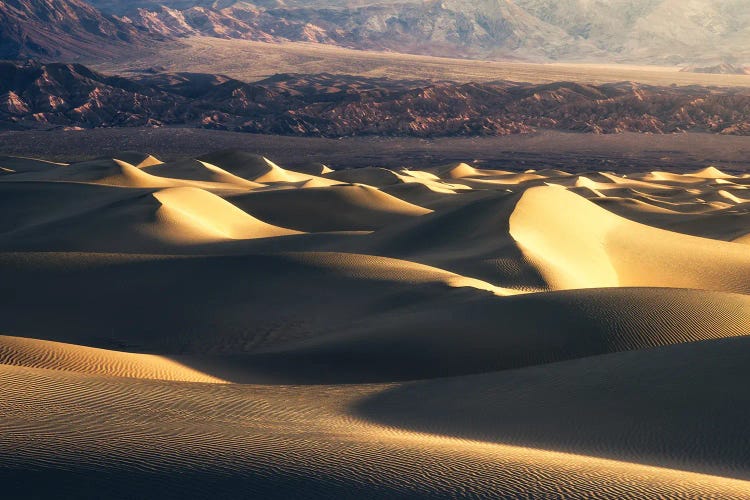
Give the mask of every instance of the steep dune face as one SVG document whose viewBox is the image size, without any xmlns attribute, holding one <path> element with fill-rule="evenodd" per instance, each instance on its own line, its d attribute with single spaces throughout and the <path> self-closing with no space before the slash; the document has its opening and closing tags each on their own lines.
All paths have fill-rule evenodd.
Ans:
<svg viewBox="0 0 750 500">
<path fill-rule="evenodd" d="M 238 151 L 228 151 L 202 156 L 199 160 L 218 166 L 234 175 L 259 183 L 293 183 L 298 182 L 307 183 L 311 182 L 318 185 L 330 185 L 339 183 L 325 178 L 307 173 L 302 173 L 284 169 L 267 158 Z"/>
<path fill-rule="evenodd" d="M 62 186 L 56 182 L 41 190 L 36 182 L 3 185 L 0 191 L 11 197 L 3 205 L 9 205 L 9 225 L 0 225 L 9 231 L 0 235 L 0 245 L 15 249 L 44 248 L 62 250 L 80 250 L 146 252 L 180 251 L 179 249 L 198 245 L 236 240 L 249 240 L 299 234 L 298 231 L 266 223 L 239 209 L 219 196 L 195 187 L 172 187 L 164 189 L 133 189 L 123 190 L 113 187 Z M 50 200 L 48 194 L 67 203 L 62 210 L 55 210 L 55 200 Z M 82 192 L 90 196 L 80 198 Z"/>
<path fill-rule="evenodd" d="M 184 187 L 157 191 L 153 196 L 161 205 L 155 214 L 156 220 L 175 229 L 161 229 L 162 233 L 167 232 L 169 236 L 178 239 L 184 239 L 189 242 L 202 237 L 209 239 L 243 239 L 264 238 L 296 234 L 297 231 L 271 225 L 256 219 L 219 197 L 197 188 Z"/>
<path fill-rule="evenodd" d="M 750 328 L 749 177 L 708 168 L 686 174 L 487 170 L 468 162 L 419 170 L 373 168 L 330 172 L 320 164 L 287 169 L 262 156 L 227 151 L 169 163 L 136 151 L 68 165 L 18 158 L 0 158 L 0 368 L 0 477 L 11 484 L 11 496 L 93 497 L 104 488 L 118 498 L 236 496 L 238 491 L 265 498 L 517 497 L 588 498 L 593 490 L 602 498 L 750 498 L 750 468 L 745 443 L 747 401 L 742 388 Z"/>
<path fill-rule="evenodd" d="M 693 237 L 657 229 L 620 218 L 580 197 L 557 187 L 532 188 L 524 193 L 510 219 L 510 232 L 531 259 L 535 261 L 553 288 L 569 288 L 635 286 L 656 286 L 718 290 L 748 293 L 747 282 L 750 275 L 750 258 L 743 248 L 731 243 Z"/>
</svg>

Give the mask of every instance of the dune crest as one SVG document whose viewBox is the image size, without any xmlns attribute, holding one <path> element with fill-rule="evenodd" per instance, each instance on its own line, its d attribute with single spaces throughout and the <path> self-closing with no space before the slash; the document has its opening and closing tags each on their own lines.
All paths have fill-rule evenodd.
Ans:
<svg viewBox="0 0 750 500">
<path fill-rule="evenodd" d="M 653 286 L 704 289 L 746 293 L 750 291 L 747 280 L 750 275 L 750 257 L 740 245 L 681 234 L 651 227 L 620 217 L 594 204 L 582 197 L 558 187 L 535 187 L 524 192 L 510 219 L 510 232 L 529 257 L 536 262 L 553 289 L 628 286 Z"/>
<path fill-rule="evenodd" d="M 189 241 L 196 239 L 242 239 L 265 238 L 295 234 L 300 232 L 265 223 L 251 216 L 219 197 L 200 189 L 189 187 L 164 189 L 153 194 L 154 198 L 162 205 L 156 212 L 157 220 L 165 225 L 164 235 L 170 238 Z"/>
<path fill-rule="evenodd" d="M 11 497 L 112 497 L 421 498 L 750 498 L 750 464 L 746 448 L 748 400 L 745 389 L 750 337 L 750 176 L 709 167 L 693 172 L 570 172 L 554 169 L 488 169 L 479 161 L 415 169 L 373 167 L 337 170 L 303 159 L 284 167 L 261 155 L 230 150 L 165 162 L 145 153 L 127 150 L 106 158 L 63 164 L 25 158 L 0 157 L 0 388 L 0 478 Z"/>
</svg>

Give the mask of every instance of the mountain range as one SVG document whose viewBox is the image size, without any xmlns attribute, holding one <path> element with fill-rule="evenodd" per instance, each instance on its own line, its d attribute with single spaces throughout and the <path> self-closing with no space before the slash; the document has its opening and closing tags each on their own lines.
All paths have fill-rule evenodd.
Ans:
<svg viewBox="0 0 750 500">
<path fill-rule="evenodd" d="M 542 85 L 501 82 L 459 84 L 452 82 L 412 81 L 325 74 L 309 75 L 282 74 L 251 84 L 218 75 L 146 71 L 134 78 L 106 76 L 78 64 L 0 63 L 0 128 L 18 129 L 86 128 L 171 125 L 267 134 L 336 137 L 362 135 L 434 137 L 522 134 L 541 129 L 600 133 L 633 132 L 666 133 L 693 131 L 750 136 L 750 94 L 747 89 L 720 89 L 701 87 L 656 87 L 630 83 L 588 85 L 566 82 Z"/>
<path fill-rule="evenodd" d="M 230 0 L 89 0 L 88 4 L 81 0 L 9 0 L 0 2 L 0 57 L 42 57 L 47 59 L 102 56 L 125 45 L 146 46 L 159 39 L 199 35 L 275 42 L 298 41 L 329 44 L 351 48 L 485 59 L 515 59 L 537 61 L 576 61 L 711 65 L 721 63 L 750 63 L 750 11 L 745 0 L 403 0 L 399 1 L 335 0 L 256 0 L 251 2 Z"/>
<path fill-rule="evenodd" d="M 91 5 L 81 0 L 2 0 L 0 4 L 0 59 L 5 58 L 39 57 L 48 60 L 77 59 L 81 57 L 92 58 L 104 58 L 119 54 L 123 54 L 135 47 L 142 46 L 149 42 L 163 37 L 151 34 L 146 30 L 108 14 L 104 14 Z"/>
</svg>

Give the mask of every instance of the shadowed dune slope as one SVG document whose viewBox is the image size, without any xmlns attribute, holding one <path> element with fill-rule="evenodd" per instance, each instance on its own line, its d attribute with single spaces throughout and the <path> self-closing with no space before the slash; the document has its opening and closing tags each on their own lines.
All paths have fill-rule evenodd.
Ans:
<svg viewBox="0 0 750 500">
<path fill-rule="evenodd" d="M 278 225 L 311 232 L 353 230 L 373 230 L 398 222 L 403 219 L 416 217 L 429 213 L 430 211 L 365 185 L 341 185 L 337 186 L 304 189 L 267 191 L 255 192 L 250 194 L 232 195 L 226 199 L 246 211 Z"/>
<path fill-rule="evenodd" d="M 511 371 L 448 379 L 439 379 L 408 384 L 381 393 L 358 404 L 359 415 L 385 425 L 394 425 L 422 432 L 638 462 L 750 480 L 747 439 L 750 428 L 746 415 L 750 408 L 750 397 L 743 388 L 750 371 L 750 337 L 741 337 L 670 346 L 654 349 L 605 355 Z"/>
<path fill-rule="evenodd" d="M 147 189 L 132 189 L 124 190 L 115 187 L 33 181 L 0 183 L 0 210 L 4 215 L 0 220 L 0 236 L 22 231 L 28 228 L 61 220 L 78 214 L 107 210 L 112 206 L 125 200 L 144 195 L 154 191 Z"/>
<path fill-rule="evenodd" d="M 24 158 L 0 157 L 0 476 L 3 498 L 237 498 L 666 498 L 750 499 L 749 403 L 744 386 L 750 374 L 750 176 L 707 167 L 691 172 L 569 172 L 551 169 L 482 170 L 480 162 L 396 169 L 373 167 L 335 171 L 300 157 L 294 169 L 243 151 L 226 151 L 165 163 L 145 153 L 125 152 L 101 159 L 63 165 Z"/>
<path fill-rule="evenodd" d="M 207 375 L 164 357 L 145 354 L 135 354 L 27 338 L 0 336 L 0 365 L 10 365 L 101 375 L 134 378 L 194 382 L 222 383 L 225 381 Z"/>
<path fill-rule="evenodd" d="M 503 191 L 486 193 L 478 199 L 469 198 L 463 203 L 443 208 L 413 220 L 403 221 L 352 243 L 357 252 L 363 253 L 370 252 L 429 264 L 506 287 L 524 290 L 536 290 L 545 288 L 546 284 L 538 270 L 529 264 L 509 232 L 508 220 L 514 210 L 519 198 L 518 194 Z"/>
<path fill-rule="evenodd" d="M 82 189 L 73 185 L 64 186 L 48 185 L 38 188 L 34 183 L 12 184 L 0 186 L 0 192 L 9 193 L 17 202 L 15 211 L 12 205 L 9 212 L 19 215 L 7 233 L 0 233 L 0 247 L 22 249 L 118 251 L 131 253 L 146 252 L 163 253 L 164 249 L 175 251 L 194 245 L 241 239 L 247 240 L 299 234 L 296 231 L 268 224 L 244 212 L 220 197 L 198 188 L 184 187 L 153 190 L 130 190 L 124 191 L 104 188 Z M 55 199 L 43 199 L 41 193 L 54 193 Z M 56 202 L 68 201 L 55 211 Z M 14 201 L 3 200 L 2 204 L 14 205 Z M 79 198 L 81 193 L 94 195 Z"/>
<path fill-rule="evenodd" d="M 306 253 L 269 256 L 170 258 L 84 254 L 5 254 L 0 271 L 6 299 L 0 306 L 0 330 L 10 335 L 162 355 L 215 355 L 241 357 L 238 380 L 274 379 L 304 383 L 328 381 L 375 381 L 442 376 L 515 367 L 608 352 L 746 334 L 750 329 L 750 299 L 743 295 L 691 290 L 647 289 L 611 289 L 553 292 L 502 297 L 504 290 L 445 271 L 405 261 L 352 254 Z M 210 374 L 223 378 L 223 370 L 207 361 Z M 46 315 L 32 314 L 42 306 Z"/>
<path fill-rule="evenodd" d="M 742 295 L 686 290 L 622 288 L 581 290 L 519 295 L 511 297 L 478 297 L 468 289 L 450 298 L 417 305 L 408 309 L 398 309 L 352 324 L 329 335 L 311 338 L 296 344 L 271 346 L 258 355 L 254 367 L 291 382 L 352 380 L 357 381 L 428 378 L 511 368 L 625 350 L 635 350 L 670 344 L 744 335 L 750 333 L 750 302 Z M 328 367 L 336 366 L 340 374 Z"/>
<path fill-rule="evenodd" d="M 190 258 L 93 254 L 0 254 L 1 287 L 9 299 L 0 306 L 7 313 L 0 326 L 6 334 L 96 346 L 164 354 L 197 353 L 237 354 L 253 351 L 263 346 L 326 333 L 333 329 L 396 307 L 408 307 L 465 289 L 481 295 L 492 295 L 491 285 L 437 269 L 405 261 L 363 255 L 314 253 Z M 50 314 L 36 315 L 32 311 L 43 306 Z"/>
<path fill-rule="evenodd" d="M 29 158 L 6 156 L 0 156 L 0 176 L 4 173 L 8 174 L 15 173 L 20 173 L 38 171 L 42 171 L 62 166 L 65 164 Z"/>
</svg>

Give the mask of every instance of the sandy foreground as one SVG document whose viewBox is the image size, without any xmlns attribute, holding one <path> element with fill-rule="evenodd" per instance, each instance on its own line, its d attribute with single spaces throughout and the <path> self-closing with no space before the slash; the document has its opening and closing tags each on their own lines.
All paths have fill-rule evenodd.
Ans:
<svg viewBox="0 0 750 500">
<path fill-rule="evenodd" d="M 313 161 L 292 170 L 261 156 L 232 151 L 164 163 L 150 155 L 128 152 L 104 159 L 68 164 L 0 156 L 0 478 L 7 498 L 411 498 L 750 498 L 750 246 L 750 175 L 732 175 L 711 167 L 688 173 L 568 173 L 550 169 L 521 172 L 480 169 L 464 163 L 413 169 L 365 168 L 335 171 Z"/>
</svg>

